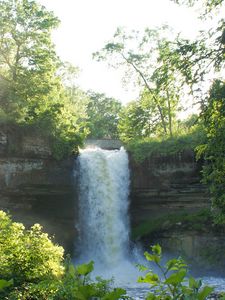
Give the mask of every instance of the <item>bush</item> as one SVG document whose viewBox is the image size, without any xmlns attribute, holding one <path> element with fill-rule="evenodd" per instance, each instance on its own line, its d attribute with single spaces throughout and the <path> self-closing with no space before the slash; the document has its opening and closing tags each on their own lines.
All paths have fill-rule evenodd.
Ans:
<svg viewBox="0 0 225 300">
<path fill-rule="evenodd" d="M 13 222 L 5 212 L 1 211 L 0 212 L 0 278 L 8 280 L 13 278 L 15 284 L 19 285 L 25 282 L 35 282 L 47 278 L 55 278 L 62 275 L 64 271 L 63 262 L 63 257 L 64 251 L 62 247 L 54 245 L 46 233 L 42 233 L 42 227 L 38 224 L 33 225 L 30 230 L 26 230 L 22 223 Z"/>
<path fill-rule="evenodd" d="M 190 149 L 194 151 L 196 147 L 200 144 L 204 142 L 205 138 L 204 132 L 198 129 L 190 134 L 182 135 L 176 137 L 168 138 L 163 140 L 158 138 L 147 138 L 139 140 L 133 140 L 127 143 L 126 147 L 128 151 L 130 151 L 132 155 L 136 161 L 141 162 L 149 158 L 154 155 L 169 155 L 178 153 L 186 150 L 190 150 Z"/>
<path fill-rule="evenodd" d="M 90 275 L 94 267 L 94 261 L 85 264 L 74 266 L 69 259 L 63 259 L 63 248 L 53 244 L 47 234 L 41 232 L 41 226 L 37 224 L 32 226 L 30 230 L 26 230 L 23 225 L 12 221 L 9 215 L 0 210 L 0 299 L 11 300 L 79 300 L 96 299 L 107 300 L 132 299 L 126 295 L 126 290 L 119 288 L 112 288 L 110 280 L 105 280 L 98 278 L 94 281 L 90 280 Z M 180 300 L 204 300 L 210 294 L 213 289 L 209 287 L 201 287 L 201 281 L 197 281 L 192 277 L 187 281 L 186 277 L 187 273 L 187 267 L 182 259 L 173 259 L 168 261 L 164 267 L 161 263 L 161 248 L 158 244 L 152 247 L 152 254 L 145 251 L 145 256 L 148 261 L 154 262 L 162 273 L 162 278 L 157 274 L 154 273 L 147 267 L 139 265 L 140 270 L 147 272 L 144 276 L 139 278 L 139 282 L 148 283 L 153 291 L 148 294 L 147 299 L 152 300 L 158 299 L 165 300 L 175 299 Z"/>
<path fill-rule="evenodd" d="M 12 221 L 9 215 L 0 210 L 0 299 L 15 300 L 21 299 L 22 300 L 82 300 L 96 298 L 107 300 L 114 300 L 127 298 L 125 290 L 119 288 L 111 289 L 111 282 L 97 277 L 95 282 L 91 280 L 89 275 L 93 270 L 95 264 L 91 261 L 91 263 L 74 266 L 69 259 L 64 259 L 63 255 L 64 251 L 62 247 L 53 244 L 47 234 L 42 232 L 42 227 L 38 224 L 33 225 L 30 230 L 26 230 L 23 224 Z"/>
<path fill-rule="evenodd" d="M 157 266 L 160 273 L 161 273 L 161 277 L 146 266 L 139 265 L 139 269 L 146 272 L 145 276 L 139 277 L 138 282 L 142 283 L 146 283 L 150 284 L 150 289 L 154 291 L 148 293 L 147 300 L 170 300 L 174 299 L 179 300 L 204 300 L 210 295 L 213 290 L 213 288 L 206 286 L 202 287 L 202 283 L 201 280 L 196 280 L 192 277 L 187 278 L 187 266 L 184 261 L 180 258 L 176 259 L 172 259 L 166 262 L 165 266 L 161 263 L 162 257 L 162 251 L 160 245 L 155 245 L 151 247 L 151 253 L 147 252 L 144 253 L 146 260 L 152 262 Z"/>
</svg>

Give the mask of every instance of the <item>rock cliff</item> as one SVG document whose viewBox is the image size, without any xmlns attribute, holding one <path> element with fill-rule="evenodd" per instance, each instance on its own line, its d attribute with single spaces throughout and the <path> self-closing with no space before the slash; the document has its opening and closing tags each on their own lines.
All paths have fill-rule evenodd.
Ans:
<svg viewBox="0 0 225 300">
<path fill-rule="evenodd" d="M 204 208 L 209 207 L 209 196 L 205 187 L 201 183 L 201 176 L 200 172 L 202 167 L 202 162 L 196 162 L 194 152 L 190 150 L 166 156 L 160 155 L 155 155 L 142 163 L 136 162 L 130 156 L 131 182 L 131 192 L 130 196 L 131 200 L 131 214 L 133 224 L 137 224 L 152 217 L 159 216 L 170 213 L 186 211 L 193 212 Z"/>
<path fill-rule="evenodd" d="M 173 256 L 178 256 L 180 255 L 186 259 L 191 267 L 198 275 L 202 276 L 207 274 L 224 276 L 225 265 L 225 261 L 223 253 L 225 248 L 225 242 L 223 237 L 225 231 L 224 226 L 214 226 L 209 212 L 210 206 L 210 198 L 206 188 L 201 182 L 201 177 L 202 161 L 196 162 L 194 153 L 192 150 L 165 156 L 157 155 L 141 163 L 135 162 L 130 156 L 131 182 L 131 205 L 130 210 L 133 238 L 137 240 L 141 240 L 142 244 L 147 247 L 155 243 L 159 243 L 167 254 Z"/>
<path fill-rule="evenodd" d="M 38 134 L 38 132 L 32 132 L 19 127 L 11 125 L 9 126 L 1 126 L 0 135 L 0 209 L 9 211 L 15 221 L 23 222 L 26 226 L 30 226 L 35 223 L 40 223 L 49 234 L 55 236 L 55 241 L 63 245 L 67 251 L 71 251 L 73 243 L 74 237 L 76 233 L 74 225 L 75 213 L 75 203 L 74 199 L 75 195 L 73 187 L 73 172 L 74 158 L 70 158 L 63 161 L 57 162 L 52 158 L 49 139 Z"/>
<path fill-rule="evenodd" d="M 130 202 L 130 211 L 132 230 L 147 226 L 147 234 L 142 234 L 141 239 L 146 245 L 159 241 L 168 252 L 176 252 L 198 260 L 204 266 L 206 260 L 215 257 L 214 252 L 220 253 L 218 249 L 224 249 L 225 245 L 221 245 L 223 231 L 217 234 L 215 230 L 210 230 L 203 222 L 196 227 L 191 226 L 185 227 L 182 221 L 176 222 L 174 227 L 168 216 L 173 215 L 185 214 L 188 216 L 209 207 L 209 196 L 205 187 L 200 183 L 202 162 L 196 162 L 193 150 L 166 156 L 156 155 L 141 163 L 135 162 L 130 154 L 131 183 Z M 75 157 L 71 157 L 62 161 L 53 160 L 49 139 L 36 132 L 15 126 L 4 126 L 0 127 L 0 209 L 8 211 L 12 214 L 14 220 L 23 222 L 27 226 L 37 223 L 41 224 L 48 233 L 55 236 L 55 241 L 64 246 L 67 252 L 73 252 L 73 243 L 77 236 L 75 225 L 77 214 L 76 188 L 74 184 L 74 171 Z M 149 230 L 150 223 L 155 224 L 162 219 L 162 224 L 153 230 Z M 207 252 L 204 245 L 207 244 Z M 215 265 L 214 259 L 211 265 Z"/>
</svg>

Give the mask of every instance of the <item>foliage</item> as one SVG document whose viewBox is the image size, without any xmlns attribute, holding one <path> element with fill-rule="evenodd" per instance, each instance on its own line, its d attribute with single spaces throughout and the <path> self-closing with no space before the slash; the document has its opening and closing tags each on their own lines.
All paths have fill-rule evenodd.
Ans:
<svg viewBox="0 0 225 300">
<path fill-rule="evenodd" d="M 90 99 L 87 108 L 88 122 L 88 126 L 90 130 L 88 137 L 95 138 L 118 138 L 118 132 L 117 128 L 119 116 L 118 116 L 121 109 L 121 103 L 115 99 L 106 97 L 104 94 L 89 92 L 88 94 Z"/>
<path fill-rule="evenodd" d="M 7 214 L 0 210 L 0 227 L 1 231 L 0 238 L 0 275 L 2 279 L 0 281 L 0 295 L 1 299 L 10 300 L 16 300 L 20 299 L 27 300 L 83 300 L 96 298 L 104 300 L 131 299 L 126 294 L 126 290 L 119 288 L 112 288 L 112 280 L 104 280 L 97 277 L 94 282 L 90 277 L 94 267 L 94 262 L 74 266 L 71 262 L 69 258 L 63 260 L 63 249 L 53 244 L 46 234 L 42 233 L 40 225 L 34 225 L 30 230 L 26 230 L 22 224 L 13 222 Z M 161 264 L 161 250 L 160 246 L 156 245 L 152 247 L 152 254 L 145 251 L 145 256 L 148 261 L 153 261 L 159 268 L 163 275 L 162 279 L 156 274 L 144 266 L 138 265 L 141 270 L 149 271 L 144 276 L 139 278 L 139 282 L 149 283 L 154 292 L 149 294 L 147 299 L 196 299 L 203 300 L 211 293 L 212 289 L 208 287 L 201 288 L 201 282 L 197 281 L 193 278 L 189 278 L 189 286 L 185 285 L 187 272 L 187 267 L 181 259 L 173 259 L 168 261 L 164 268 Z"/>
<path fill-rule="evenodd" d="M 192 95 L 194 96 L 196 102 L 200 104 L 203 109 L 207 98 L 206 93 L 206 86 L 208 87 L 212 77 L 220 77 L 220 72 L 224 67 L 224 55 L 225 33 L 225 26 L 224 19 L 217 20 L 217 21 L 215 26 L 205 31 L 200 31 L 196 39 L 192 39 L 192 40 L 184 38 L 179 34 L 173 41 L 167 41 L 168 45 L 167 51 L 164 54 L 164 62 L 168 68 L 179 74 L 182 82 L 190 87 Z"/>
<path fill-rule="evenodd" d="M 205 17 L 206 16 L 217 8 L 220 8 L 221 6 L 224 2 L 224 0 L 208 0 L 204 1 L 201 1 L 200 6 L 201 4 L 201 8 L 202 6 L 204 10 L 203 13 L 203 17 Z M 195 0 L 171 0 L 174 2 L 178 4 L 182 4 L 190 6 L 192 6 L 196 5 L 199 1 Z"/>
<path fill-rule="evenodd" d="M 59 80 L 53 75 L 59 62 L 54 50 L 53 44 L 51 42 L 51 30 L 59 24 L 58 18 L 54 17 L 52 13 L 48 12 L 34 1 L 26 1 L 1 0 L 0 11 L 1 16 L 0 27 L 1 40 L 0 51 L 0 73 L 1 81 L 6 89 L 1 102 L 1 108 L 7 113 L 19 120 L 26 118 L 32 118 L 34 112 L 38 112 L 45 104 L 47 99 L 59 90 Z"/>
<path fill-rule="evenodd" d="M 93 262 L 86 264 L 79 265 L 76 267 L 73 266 L 70 261 L 67 261 L 64 275 L 60 279 L 40 281 L 39 283 L 35 284 L 30 284 L 22 287 L 11 292 L 9 298 L 10 300 L 17 299 L 20 297 L 25 300 L 31 299 L 44 300 L 46 299 L 51 300 L 83 300 L 96 298 L 107 300 L 126 299 L 126 291 L 119 288 L 111 289 L 111 281 L 104 280 L 98 277 L 94 283 L 90 278 L 90 274 L 93 270 Z"/>
<path fill-rule="evenodd" d="M 203 169 L 203 176 L 204 182 L 208 184 L 212 197 L 212 203 L 214 208 L 215 220 L 219 223 L 225 223 L 225 192 L 224 194 L 225 186 L 225 115 L 225 82 L 216 79 L 211 88 L 207 106 L 206 107 L 202 114 L 202 118 L 205 126 L 205 130 L 207 138 L 205 143 L 201 145 L 197 148 L 199 157 L 203 156 L 206 162 L 206 164 Z"/>
<path fill-rule="evenodd" d="M 164 216 L 159 217 L 150 219 L 142 223 L 134 228 L 132 232 L 132 238 L 137 239 L 144 237 L 149 237 L 153 235 L 162 230 L 168 230 L 172 228 L 178 224 L 176 223 L 181 223 L 181 227 L 187 229 L 192 229 L 200 231 L 208 224 L 209 226 L 213 224 L 211 211 L 206 209 L 200 211 L 196 213 L 191 214 L 186 212 L 173 214 L 168 214 Z"/>
<path fill-rule="evenodd" d="M 153 138 L 149 138 L 137 140 L 131 140 L 126 144 L 126 148 L 131 152 L 132 156 L 136 161 L 141 162 L 149 158 L 154 155 L 170 155 L 182 152 L 186 150 L 195 150 L 195 148 L 205 140 L 205 136 L 201 129 L 197 129 L 191 133 L 178 136 L 173 136 L 175 137 L 165 139 Z"/>
<path fill-rule="evenodd" d="M 156 112 L 155 111 L 153 106 L 153 108 L 149 107 L 146 108 L 143 106 L 141 101 L 133 101 L 129 103 L 124 107 L 123 108 L 120 113 L 120 117 L 118 125 L 119 136 L 121 140 L 125 142 L 129 142 L 130 140 L 139 139 L 144 137 L 148 137 L 157 128 L 154 124 L 154 120 L 152 117 L 152 113 Z"/>
<path fill-rule="evenodd" d="M 90 280 L 90 273 L 93 271 L 94 265 L 93 261 L 86 264 L 75 266 L 71 263 L 70 259 L 63 259 L 63 248 L 53 244 L 46 233 L 42 233 L 40 225 L 36 224 L 27 231 L 23 225 L 12 221 L 9 215 L 0 210 L 0 299 L 15 300 L 19 299 L 28 300 L 32 299 L 36 300 L 78 300 L 76 299 L 85 300 L 94 297 L 106 300 L 127 299 L 125 290 L 111 287 L 111 282 L 97 277 L 96 281 Z"/>
<path fill-rule="evenodd" d="M 179 78 L 173 68 L 168 68 L 165 59 L 170 51 L 170 44 L 167 42 L 166 35 L 168 35 L 168 28 L 164 26 L 163 28 L 151 29 L 147 28 L 143 33 L 136 31 L 132 31 L 131 33 L 127 33 L 119 27 L 112 40 L 103 47 L 100 52 L 96 52 L 94 56 L 98 61 L 107 60 L 116 68 L 121 67 L 125 70 L 125 81 L 134 81 L 140 88 L 140 94 L 143 99 L 144 104 L 137 103 L 138 108 L 145 106 L 144 111 L 149 111 L 147 126 L 152 123 L 157 123 L 157 127 L 161 127 L 161 131 L 164 136 L 173 135 L 173 125 L 178 107 L 179 99 L 181 95 L 181 87 L 179 83 Z M 140 115 L 140 118 L 146 118 L 146 113 L 145 116 Z M 131 109 L 135 106 L 132 102 Z"/>
<path fill-rule="evenodd" d="M 199 36 L 194 40 L 182 39 L 179 35 L 174 42 L 170 44 L 169 50 L 164 57 L 168 67 L 174 69 L 181 74 L 185 83 L 189 85 L 192 89 L 193 94 L 201 106 L 201 114 L 203 122 L 205 134 L 207 138 L 204 144 L 198 147 L 198 156 L 202 155 L 206 162 L 206 165 L 203 170 L 203 176 L 204 182 L 208 184 L 212 197 L 212 202 L 214 209 L 215 217 L 215 221 L 221 223 L 225 223 L 225 196 L 224 192 L 225 184 L 225 165 L 224 152 L 225 146 L 224 142 L 225 138 L 224 133 L 225 126 L 224 121 L 225 84 L 221 77 L 225 64 L 224 48 L 225 42 L 225 24 L 224 19 L 217 21 L 215 27 L 205 31 L 201 31 Z M 208 0 L 203 3 L 205 10 L 205 17 L 209 16 L 209 12 L 215 12 L 215 8 L 223 8 L 224 1 L 220 0 Z M 197 4 L 197 1 L 174 1 L 178 3 L 185 3 L 191 5 Z M 212 81 L 214 82 L 210 90 L 206 91 L 205 87 L 207 82 L 209 88 Z"/>
<path fill-rule="evenodd" d="M 204 300 L 210 295 L 214 288 L 207 286 L 202 287 L 202 283 L 201 280 L 196 280 L 192 277 L 187 278 L 187 266 L 181 258 L 173 259 L 168 260 L 165 265 L 162 265 L 162 251 L 160 245 L 155 245 L 151 247 L 152 252 L 150 253 L 146 251 L 144 254 L 147 261 L 152 262 L 157 266 L 162 275 L 162 277 L 155 273 L 148 267 L 139 264 L 139 269 L 146 272 L 144 276 L 138 278 L 138 282 L 143 283 L 147 283 L 150 285 L 150 289 L 154 292 L 149 292 L 146 299 L 148 300 L 152 300 L 156 299 L 163 300 L 175 299 L 179 300 Z"/>
<path fill-rule="evenodd" d="M 53 144 L 53 154 L 56 159 L 61 159 L 68 155 L 72 153 L 78 153 L 78 147 L 83 145 L 83 141 L 86 137 L 89 132 L 87 123 L 88 121 L 88 117 L 86 112 L 89 99 L 87 95 L 83 91 L 73 85 L 72 87 L 66 87 L 64 103 L 60 110 L 60 112 L 55 119 L 54 126 L 51 131 L 52 138 Z"/>
<path fill-rule="evenodd" d="M 15 285 L 25 282 L 34 282 L 41 279 L 48 278 L 55 278 L 63 274 L 63 268 L 62 264 L 63 258 L 63 248 L 53 244 L 46 233 L 42 233 L 40 225 L 36 224 L 32 226 L 30 230 L 26 230 L 24 226 L 20 223 L 13 222 L 5 212 L 0 211 L 0 232 L 1 230 L 0 239 L 0 276 L 2 279 L 9 280 L 13 278 Z"/>
<path fill-rule="evenodd" d="M 1 37 L 0 50 L 0 114 L 1 120 L 12 121 L 31 127 L 38 128 L 41 132 L 52 137 L 53 156 L 58 159 L 62 158 L 73 151 L 77 151 L 87 133 L 86 124 L 86 102 L 87 96 L 70 82 L 72 77 L 76 78 L 77 73 L 77 69 L 66 63 L 62 63 L 57 56 L 51 38 L 51 31 L 58 26 L 59 20 L 50 12 L 35 1 L 25 0 L 0 0 L 0 33 Z"/>
</svg>

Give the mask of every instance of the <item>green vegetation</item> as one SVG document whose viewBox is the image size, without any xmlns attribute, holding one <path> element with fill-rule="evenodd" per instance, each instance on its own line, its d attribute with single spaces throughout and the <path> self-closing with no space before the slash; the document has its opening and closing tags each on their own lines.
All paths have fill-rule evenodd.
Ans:
<svg viewBox="0 0 225 300">
<path fill-rule="evenodd" d="M 25 228 L 22 224 L 13 222 L 7 214 L 0 210 L 0 229 L 1 233 L 0 238 L 0 270 L 1 278 L 8 280 L 13 279 L 15 285 L 21 284 L 24 282 L 34 282 L 38 279 L 55 278 L 63 274 L 64 269 L 62 263 L 64 250 L 63 248 L 52 244 L 47 235 L 41 232 L 41 226 L 37 224 L 33 226 L 30 230 L 25 230 Z"/>
<path fill-rule="evenodd" d="M 170 30 L 166 27 L 161 28 L 151 29 L 147 28 L 143 33 L 136 31 L 127 34 L 123 29 L 118 28 L 114 35 L 112 40 L 103 47 L 100 51 L 95 53 L 94 56 L 98 61 L 108 60 L 110 64 L 117 68 L 120 67 L 126 68 L 125 75 L 125 81 L 133 80 L 140 88 L 140 98 L 138 102 L 133 102 L 127 106 L 122 115 L 122 119 L 119 126 L 120 130 L 120 138 L 127 138 L 127 131 L 131 132 L 138 127 L 139 131 L 135 136 L 145 136 L 151 134 L 165 136 L 173 136 L 173 128 L 176 122 L 175 116 L 178 109 L 178 105 L 181 94 L 181 87 L 179 78 L 175 72 L 171 69 L 165 60 L 169 52 L 170 44 L 164 39 Z"/>
<path fill-rule="evenodd" d="M 115 68 L 121 68 L 124 72 L 124 81 L 128 83 L 133 82 L 139 89 L 139 98 L 127 104 L 121 111 L 118 126 L 119 136 L 136 160 L 142 161 L 154 154 L 173 154 L 184 150 L 197 148 L 199 158 L 202 155 L 206 162 L 203 172 L 203 179 L 208 185 L 211 193 L 215 219 L 216 223 L 225 223 L 225 198 L 224 194 L 225 186 L 224 177 L 225 179 L 224 144 L 225 139 L 224 120 L 224 81 L 221 77 L 221 72 L 224 68 L 225 23 L 224 19 L 218 20 L 214 27 L 200 32 L 196 39 L 183 38 L 181 33 L 175 34 L 166 25 L 159 28 L 146 28 L 143 32 L 137 31 L 126 32 L 123 28 L 118 28 L 111 40 L 104 45 L 102 49 L 93 55 L 99 61 L 106 61 Z M 195 122 L 195 126 L 184 132 L 178 117 L 178 113 L 182 108 L 184 99 L 192 97 L 192 103 L 198 102 L 200 113 Z M 224 0 L 208 0 L 202 2 L 203 11 L 199 13 L 199 17 L 206 22 L 224 4 Z M 171 0 L 180 5 L 194 6 L 198 1 L 188 1 Z M 209 79 L 211 73 L 214 78 Z"/>
<path fill-rule="evenodd" d="M 59 59 L 56 54 L 54 46 L 51 40 L 51 31 L 58 26 L 59 20 L 54 16 L 52 12 L 48 12 L 45 8 L 34 1 L 24 0 L 26 1 L 0 0 L 0 33 L 1 37 L 0 52 L 0 85 L 1 89 L 0 98 L 0 121 L 11 122 L 33 127 L 38 128 L 40 132 L 50 136 L 52 140 L 53 150 L 53 155 L 57 158 L 61 158 L 70 153 L 72 149 L 76 152 L 86 133 L 83 129 L 83 123 L 79 121 L 83 116 L 81 109 L 77 109 L 76 104 L 84 98 L 78 88 L 72 96 L 68 92 L 68 88 L 63 82 L 65 75 L 65 70 L 69 72 L 68 68 Z"/>
<path fill-rule="evenodd" d="M 225 187 L 225 82 L 218 80 L 213 83 L 213 85 L 211 88 L 209 97 L 207 105 L 204 110 L 202 116 L 203 121 L 205 126 L 205 131 L 207 138 L 204 144 L 197 147 L 199 157 L 203 156 L 203 157 L 207 163 L 203 169 L 203 178 L 204 182 L 208 185 L 212 196 L 212 204 L 214 208 L 214 214 L 216 223 L 221 223 L 225 224 L 225 195 L 224 191 Z"/>
<path fill-rule="evenodd" d="M 126 295 L 126 290 L 119 288 L 112 288 L 112 280 L 105 280 L 97 277 L 93 282 L 89 276 L 94 268 L 94 261 L 76 266 L 71 263 L 69 258 L 63 258 L 63 248 L 53 244 L 48 235 L 42 232 L 40 225 L 36 224 L 27 231 L 22 224 L 13 222 L 8 214 L 0 210 L 0 298 L 7 300 L 64 300 L 84 300 L 96 298 L 104 300 L 133 299 Z M 146 299 L 196 299 L 203 300 L 211 293 L 212 288 L 207 287 L 201 288 L 201 282 L 190 277 L 188 286 L 184 284 L 187 280 L 187 265 L 180 259 L 173 259 L 168 261 L 165 268 L 161 264 L 161 249 L 159 245 L 152 246 L 152 254 L 145 252 L 145 256 L 147 260 L 155 263 L 163 274 L 163 278 L 149 270 L 149 266 L 147 267 L 139 265 L 140 271 L 145 271 L 145 275 L 139 278 L 138 282 L 144 282 L 150 284 L 150 290 L 154 288 L 154 292 L 149 293 Z"/>
<path fill-rule="evenodd" d="M 126 290 L 111 287 L 111 281 L 107 281 L 97 277 L 95 282 L 91 281 L 89 274 L 93 271 L 94 263 L 92 262 L 74 267 L 69 259 L 63 257 L 64 252 L 63 248 L 53 243 L 46 233 L 43 233 L 40 225 L 36 224 L 28 230 L 24 228 L 23 224 L 12 221 L 9 215 L 0 210 L 0 298 L 7 300 L 28 300 L 32 299 L 43 300 L 55 300 L 59 299 L 72 300 L 83 300 L 95 297 L 106 300 L 125 299 Z"/>
<path fill-rule="evenodd" d="M 181 213 L 171 214 L 151 219 L 142 223 L 133 229 L 132 234 L 132 239 L 136 239 L 144 237 L 148 237 L 155 234 L 160 231 L 163 231 L 171 229 L 179 223 L 179 228 L 186 229 L 196 230 L 200 231 L 208 225 L 211 226 L 212 222 L 212 215 L 211 211 L 207 210 L 203 210 L 199 212 L 192 214 L 185 212 Z"/>
<path fill-rule="evenodd" d="M 136 160 L 141 161 L 155 154 L 172 154 L 197 147 L 198 157 L 203 157 L 207 164 L 203 171 L 203 178 L 209 187 L 212 197 L 212 202 L 216 222 L 225 223 L 225 181 L 224 142 L 225 138 L 224 111 L 224 83 L 220 71 L 224 69 L 225 20 L 219 20 L 211 30 L 201 31 L 195 39 L 183 38 L 181 34 L 174 33 L 167 25 L 157 28 L 147 28 L 142 32 L 137 31 L 127 32 L 123 28 L 118 28 L 111 40 L 98 52 L 93 55 L 99 61 L 108 61 L 110 65 L 124 70 L 124 82 L 135 84 L 139 89 L 139 98 L 123 107 L 117 100 L 96 92 L 84 92 L 76 84 L 77 68 L 59 59 L 51 39 L 51 33 L 59 24 L 59 19 L 34 0 L 0 0 L 0 33 L 1 37 L 0 50 L 0 124 L 11 123 L 36 131 L 41 135 L 48 136 L 51 142 L 53 157 L 59 160 L 73 153 L 76 155 L 85 138 L 120 138 Z M 187 121 L 180 121 L 178 116 L 186 99 L 192 98 L 192 103 L 199 103 L 199 116 L 192 115 Z M 206 21 L 225 2 L 222 0 L 208 0 L 203 3 L 203 11 L 199 16 Z M 178 4 L 193 6 L 198 1 L 184 0 L 170 0 Z M 214 76 L 209 84 L 209 73 Z M 204 88 L 208 82 L 208 89 Z"/>
<path fill-rule="evenodd" d="M 78 148 L 86 137 L 117 137 L 118 113 L 122 105 L 117 101 L 102 94 L 92 92 L 88 94 L 76 86 L 77 68 L 68 63 L 62 62 L 57 55 L 51 39 L 52 30 L 59 26 L 59 21 L 53 14 L 35 1 L 25 0 L 0 0 L 0 33 L 1 37 L 0 50 L 0 123 L 11 123 L 35 130 L 40 135 L 48 136 L 51 141 L 53 156 L 57 159 L 61 159 L 72 153 L 78 153 Z"/>
<path fill-rule="evenodd" d="M 216 26 L 205 32 L 201 32 L 195 40 L 188 40 L 179 34 L 175 34 L 166 26 L 154 29 L 148 28 L 143 32 L 133 31 L 129 33 L 119 27 L 111 41 L 95 54 L 98 61 L 107 60 L 116 68 L 122 67 L 125 72 L 125 81 L 136 84 L 139 88 L 139 98 L 123 107 L 117 100 L 95 92 L 84 92 L 76 85 L 77 69 L 69 64 L 61 61 L 57 55 L 51 39 L 51 33 L 59 24 L 59 19 L 34 0 L 0 0 L 0 124 L 14 124 L 50 138 L 54 158 L 61 159 L 72 153 L 76 153 L 86 137 L 101 138 L 120 138 L 138 162 L 143 161 L 154 155 L 165 155 L 178 153 L 190 149 L 197 149 L 198 157 L 204 159 L 206 163 L 203 169 L 203 179 L 211 191 L 214 221 L 225 224 L 225 83 L 219 72 L 224 69 L 225 23 L 221 19 Z M 27 231 L 22 224 L 13 222 L 7 214 L 0 210 L 0 299 L 11 300 L 22 299 L 65 300 L 98 298 L 108 300 L 128 298 L 124 289 L 112 289 L 111 282 L 99 278 L 93 281 L 89 278 L 93 269 L 93 262 L 74 267 L 69 260 L 64 258 L 64 249 L 54 244 L 37 223 Z M 147 299 L 204 299 L 211 291 L 209 287 L 201 288 L 201 282 L 190 278 L 186 286 L 187 267 L 181 259 L 170 260 L 164 268 L 161 264 L 161 248 L 157 245 L 152 247 L 152 254 L 145 252 L 146 259 L 155 263 L 162 272 L 163 279 L 149 270 L 139 281 L 149 283 L 154 289 L 154 293 L 150 293 Z M 174 226 L 180 222 L 186 227 L 199 230 L 202 225 L 212 220 L 211 213 L 205 211 L 192 215 L 183 214 L 167 216 L 142 224 L 133 231 L 134 238 L 150 235 L 163 227 Z M 183 101 L 187 96 L 200 103 L 200 114 L 181 122 L 178 117 L 178 112 L 182 109 Z M 220 8 L 224 0 L 206 0 L 200 17 L 206 20 L 215 10 Z M 203 88 L 209 74 L 214 74 L 211 85 L 206 92 Z M 195 5 L 196 0 L 171 0 L 179 4 Z M 148 270 L 143 266 L 139 266 L 143 270 Z"/>
<path fill-rule="evenodd" d="M 121 110 L 122 106 L 120 102 L 112 98 L 108 98 L 103 94 L 91 92 L 88 93 L 90 100 L 87 106 L 87 111 L 89 132 L 88 137 L 95 138 L 107 138 L 118 139 L 118 127 L 119 113 Z"/>
<path fill-rule="evenodd" d="M 155 138 L 148 138 L 137 140 L 133 140 L 127 143 L 126 147 L 132 154 L 132 155 L 137 162 L 141 162 L 153 156 L 164 155 L 170 155 L 182 152 L 186 150 L 194 150 L 200 143 L 205 141 L 205 135 L 201 130 L 197 130 L 192 133 L 187 134 L 165 139 L 164 140 Z"/>
<path fill-rule="evenodd" d="M 215 10 L 215 9 L 220 8 L 222 3 L 223 3 L 223 0 L 207 0 L 203 2 L 202 1 L 203 15 L 204 16 L 208 16 L 208 14 Z M 197 2 L 197 0 L 170 0 L 172 1 L 179 4 L 184 4 L 188 6 L 194 6 Z"/>
<path fill-rule="evenodd" d="M 168 260 L 164 266 L 162 263 L 162 250 L 159 245 L 155 245 L 151 247 L 152 253 L 146 252 L 144 253 L 146 260 L 152 262 L 157 266 L 161 276 L 154 272 L 148 267 L 141 265 L 139 265 L 139 270 L 147 272 L 144 276 L 140 277 L 138 281 L 142 283 L 149 283 L 151 292 L 149 292 L 146 299 L 149 300 L 168 300 L 172 299 L 181 300 L 204 300 L 210 295 L 214 288 L 207 286 L 202 287 L 202 283 L 201 280 L 196 280 L 192 277 L 187 278 L 188 271 L 186 263 L 180 258 Z"/>
</svg>

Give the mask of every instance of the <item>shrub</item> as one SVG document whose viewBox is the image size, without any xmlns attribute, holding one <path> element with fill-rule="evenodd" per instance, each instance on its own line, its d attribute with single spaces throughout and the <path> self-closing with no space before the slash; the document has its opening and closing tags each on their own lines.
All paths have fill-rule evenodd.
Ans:
<svg viewBox="0 0 225 300">
<path fill-rule="evenodd" d="M 213 288 L 206 286 L 202 287 L 202 283 L 201 280 L 196 280 L 192 277 L 187 278 L 187 266 L 181 258 L 168 260 L 164 267 L 161 262 L 162 258 L 162 251 L 160 245 L 155 245 L 151 247 L 152 253 L 146 252 L 144 253 L 146 260 L 154 263 L 158 268 L 161 273 L 161 277 L 146 266 L 139 265 L 139 270 L 147 272 L 143 277 L 139 277 L 138 282 L 150 284 L 150 289 L 154 291 L 149 293 L 146 300 L 170 300 L 174 299 L 179 300 L 205 300 L 213 290 Z"/>
<path fill-rule="evenodd" d="M 42 228 L 38 223 L 31 227 L 31 229 L 26 230 L 23 224 L 12 221 L 9 215 L 0 210 L 0 299 L 11 300 L 78 300 L 82 300 L 95 298 L 107 300 L 127 299 L 125 290 L 118 288 L 112 289 L 110 281 L 104 280 L 98 277 L 95 282 L 90 279 L 90 274 L 93 270 L 94 266 L 94 262 L 75 266 L 67 259 L 63 257 L 64 252 L 63 248 L 53 243 L 46 233 L 42 233 Z"/>
<path fill-rule="evenodd" d="M 15 284 L 18 285 L 27 282 L 35 282 L 39 280 L 52 277 L 53 278 L 57 277 L 63 274 L 64 268 L 62 263 L 64 251 L 62 247 L 53 244 L 47 234 L 42 232 L 42 227 L 38 224 L 33 225 L 30 230 L 26 230 L 23 224 L 12 221 L 9 215 L 0 210 L 0 278 L 7 280 L 13 278 Z"/>
<path fill-rule="evenodd" d="M 192 150 L 194 151 L 197 146 L 202 143 L 205 139 L 204 133 L 199 129 L 189 134 L 172 137 L 163 140 L 158 138 L 148 138 L 137 140 L 129 141 L 126 145 L 127 150 L 129 151 L 137 162 L 142 162 L 146 159 L 150 158 L 155 155 L 171 155 L 182 152 L 186 150 Z"/>
</svg>

